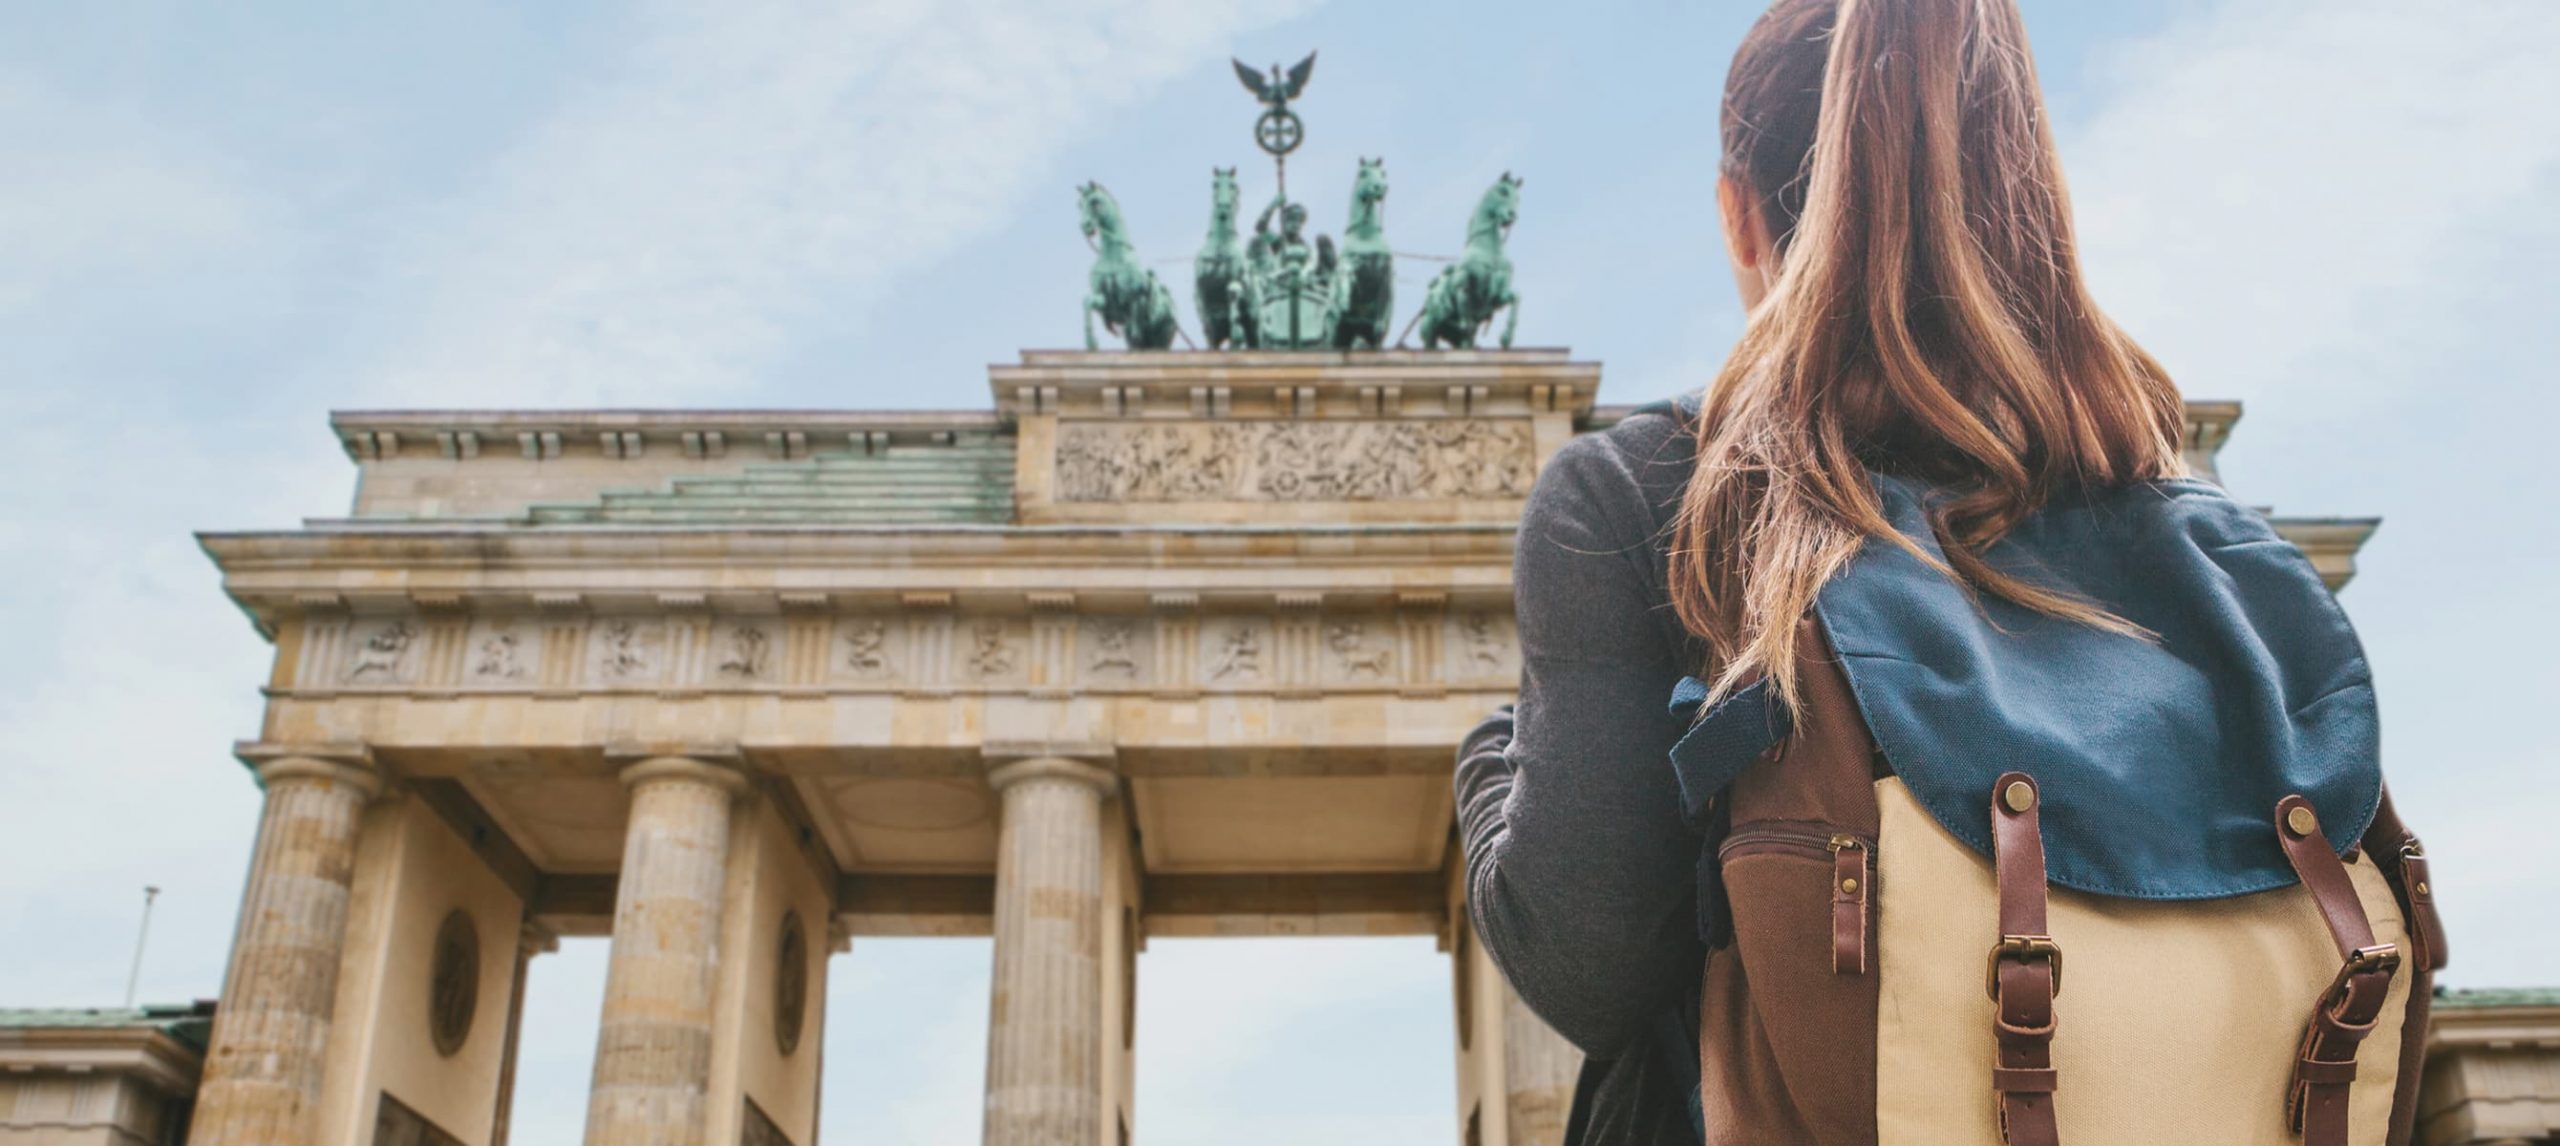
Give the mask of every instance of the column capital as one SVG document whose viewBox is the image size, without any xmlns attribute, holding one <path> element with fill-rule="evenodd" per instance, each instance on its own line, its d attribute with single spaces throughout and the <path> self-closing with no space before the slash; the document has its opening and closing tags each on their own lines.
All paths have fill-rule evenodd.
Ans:
<svg viewBox="0 0 2560 1146">
<path fill-rule="evenodd" d="M 742 795 L 750 785 L 742 763 L 734 754 L 726 757 L 699 752 L 642 752 L 614 757 L 622 766 L 617 774 L 625 786 L 635 788 L 655 780 L 685 780 L 719 788 L 732 796 Z"/>
<path fill-rule="evenodd" d="M 1001 756 L 990 754 L 987 759 L 988 767 L 987 778 L 989 786 L 1000 793 L 1015 783 L 1034 778 L 1062 778 L 1085 785 L 1106 796 L 1117 793 L 1119 774 L 1099 763 L 1057 755 Z"/>
<path fill-rule="evenodd" d="M 234 754 L 257 775 L 262 787 L 292 779 L 328 780 L 348 785 L 369 798 L 380 793 L 385 780 L 368 747 L 360 743 L 305 743 L 240 741 L 234 745 Z"/>
<path fill-rule="evenodd" d="M 551 928 L 528 918 L 520 924 L 519 943 L 520 956 L 527 956 L 552 953 L 557 951 L 560 939 L 559 933 Z"/>
</svg>

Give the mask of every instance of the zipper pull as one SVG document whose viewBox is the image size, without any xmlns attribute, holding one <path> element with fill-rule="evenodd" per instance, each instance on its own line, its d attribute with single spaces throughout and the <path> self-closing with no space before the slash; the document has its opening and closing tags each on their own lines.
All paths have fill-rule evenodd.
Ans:
<svg viewBox="0 0 2560 1146">
<path fill-rule="evenodd" d="M 1836 974 L 1862 975 L 1866 968 L 1867 929 L 1866 912 L 1872 877 L 1869 851 L 1863 843 L 1848 835 L 1834 834 L 1826 844 L 1834 859 L 1832 882 L 1832 933 L 1834 970 Z"/>
</svg>

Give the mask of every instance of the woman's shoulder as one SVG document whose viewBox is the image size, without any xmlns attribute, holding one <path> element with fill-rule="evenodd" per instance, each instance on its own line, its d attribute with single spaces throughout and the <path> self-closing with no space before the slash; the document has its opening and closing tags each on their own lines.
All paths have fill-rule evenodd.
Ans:
<svg viewBox="0 0 2560 1146">
<path fill-rule="evenodd" d="M 1650 532 L 1670 520 L 1694 467 L 1694 396 L 1659 399 L 1622 411 L 1609 424 L 1577 434 L 1541 467 L 1539 483 L 1544 489 L 1537 501 L 1572 503 L 1579 512 L 1620 516 Z"/>
</svg>

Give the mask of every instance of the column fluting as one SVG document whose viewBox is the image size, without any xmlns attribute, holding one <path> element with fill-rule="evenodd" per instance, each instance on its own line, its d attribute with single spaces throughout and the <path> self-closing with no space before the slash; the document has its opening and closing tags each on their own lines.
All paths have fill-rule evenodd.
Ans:
<svg viewBox="0 0 2560 1146">
<path fill-rule="evenodd" d="M 688 757 L 662 756 L 641 760 L 621 772 L 632 792 L 585 1140 L 591 1146 L 698 1146 L 704 1140 L 717 960 L 733 800 L 745 787 L 744 776 L 730 768 Z"/>
<path fill-rule="evenodd" d="M 380 789 L 379 776 L 361 764 L 278 754 L 255 764 L 265 790 L 265 800 L 229 966 L 205 1063 L 189 1141 L 197 1146 L 303 1146 L 313 1141 L 363 807 Z"/>
<path fill-rule="evenodd" d="M 988 775 L 1002 800 L 993 925 L 994 949 L 983 1141 L 992 1146 L 1094 1146 L 1101 1108 L 1102 973 L 1102 804 L 1118 780 L 1106 769 L 1063 759 L 1037 758 L 1002 765 Z"/>
</svg>

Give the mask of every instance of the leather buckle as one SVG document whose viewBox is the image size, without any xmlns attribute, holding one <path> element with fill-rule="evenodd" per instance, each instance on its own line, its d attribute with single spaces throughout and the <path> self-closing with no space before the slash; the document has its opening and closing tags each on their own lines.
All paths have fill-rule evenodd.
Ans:
<svg viewBox="0 0 2560 1146">
<path fill-rule="evenodd" d="M 2053 974 L 2053 995 L 2059 996 L 2063 975 L 2063 953 L 2057 942 L 2049 935 L 2014 935 L 2004 934 L 1990 951 L 1986 968 L 1986 994 L 1995 1001 L 1999 1000 L 1998 969 L 2004 958 L 2014 958 L 2020 962 L 2041 958 L 2049 961 Z M 2345 975 L 2342 971 L 2339 982 L 2344 982 Z"/>
</svg>

